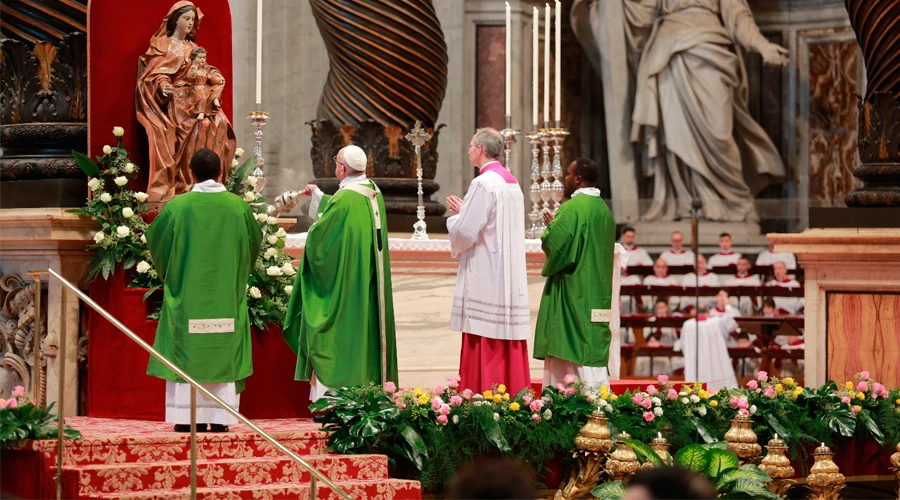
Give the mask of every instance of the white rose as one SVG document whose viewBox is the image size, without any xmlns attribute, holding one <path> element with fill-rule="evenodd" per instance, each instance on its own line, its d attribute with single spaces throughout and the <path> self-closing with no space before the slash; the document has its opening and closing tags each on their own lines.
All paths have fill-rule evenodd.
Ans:
<svg viewBox="0 0 900 500">
<path fill-rule="evenodd" d="M 543 413 L 543 419 L 546 420 L 550 420 L 552 416 L 552 412 L 550 409 L 546 409 Z"/>
<path fill-rule="evenodd" d="M 125 218 L 129 218 L 133 216 L 134 214 L 133 210 L 129 207 L 124 207 L 122 210 L 122 214 Z"/>
<path fill-rule="evenodd" d="M 235 168 L 239 166 L 239 162 L 235 159 L 233 159 L 231 164 L 232 168 Z"/>
<path fill-rule="evenodd" d="M 691 402 L 696 404 L 700 402 L 700 398 L 696 395 L 691 395 L 690 398 Z"/>
<path fill-rule="evenodd" d="M 143 274 L 143 273 L 147 273 L 151 268 L 150 264 L 146 261 L 142 261 L 137 264 L 136 268 L 137 272 Z"/>
<path fill-rule="evenodd" d="M 602 408 L 604 407 L 608 404 L 606 400 L 600 399 L 599 400 L 598 407 Z"/>
<path fill-rule="evenodd" d="M 242 157 L 244 153 L 244 151 L 242 148 L 238 147 L 235 152 L 235 157 L 238 158 Z"/>
<path fill-rule="evenodd" d="M 108 193 L 105 192 L 101 194 L 99 198 L 101 202 L 108 203 L 112 200 L 112 196 Z"/>
<path fill-rule="evenodd" d="M 119 137 L 123 137 L 124 135 L 124 128 L 119 126 L 114 126 L 113 131 L 114 136 Z"/>
<path fill-rule="evenodd" d="M 256 186 L 258 182 L 258 178 L 254 176 L 248 176 L 246 180 L 246 184 L 252 187 Z"/>
<path fill-rule="evenodd" d="M 135 169 L 135 165 L 133 163 L 129 162 L 125 164 L 124 171 L 127 173 L 133 173 Z"/>
<path fill-rule="evenodd" d="M 267 241 L 270 245 L 275 245 L 278 241 L 278 240 L 277 236 L 271 234 L 266 237 Z"/>
<path fill-rule="evenodd" d="M 147 244 L 147 242 L 145 234 L 142 234 L 140 238 L 140 240 L 143 244 Z"/>
<path fill-rule="evenodd" d="M 271 266 L 266 269 L 267 274 L 270 276 L 280 276 L 283 274 L 281 268 L 277 266 Z"/>
<path fill-rule="evenodd" d="M 661 407 L 657 407 L 653 409 L 654 413 L 657 417 L 661 417 L 664 413 L 663 409 Z"/>
<path fill-rule="evenodd" d="M 699 415 L 704 416 L 706 416 L 707 412 L 707 408 L 702 406 L 698 408 L 698 411 Z"/>
<path fill-rule="evenodd" d="M 247 202 L 251 202 L 255 201 L 257 196 L 255 192 L 253 191 L 249 191 L 244 194 L 243 199 Z"/>
<path fill-rule="evenodd" d="M 500 417 L 498 413 L 493 413 L 493 417 L 495 421 L 499 421 Z"/>
<path fill-rule="evenodd" d="M 688 398 L 684 397 L 680 399 L 683 404 L 688 404 L 689 402 Z"/>
<path fill-rule="evenodd" d="M 134 195 L 137 200 L 138 201 L 142 203 L 146 201 L 148 198 L 148 194 L 143 192 L 138 192 L 134 194 Z"/>
<path fill-rule="evenodd" d="M 293 290 L 293 286 L 292 285 L 288 285 L 284 287 L 285 292 L 289 295 L 291 295 Z"/>
<path fill-rule="evenodd" d="M 749 413 L 751 414 L 755 414 L 757 410 L 757 409 L 756 405 L 751 405 L 749 409 Z"/>
<path fill-rule="evenodd" d="M 655 406 L 659 406 L 661 405 L 661 401 L 660 398 L 656 397 L 653 397 L 651 400 L 653 405 Z"/>
<path fill-rule="evenodd" d="M 681 391 L 680 393 L 679 391 L 679 396 L 683 396 L 681 397 L 687 396 L 687 393 L 683 391 Z"/>
<path fill-rule="evenodd" d="M 117 235 L 119 238 L 123 238 L 127 237 L 130 233 L 130 229 L 126 226 L 118 226 L 116 230 Z"/>
<path fill-rule="evenodd" d="M 287 234 L 284 228 L 279 228 L 276 233 L 275 233 L 278 238 L 285 238 Z"/>
<path fill-rule="evenodd" d="M 291 262 L 286 262 L 282 267 L 282 269 L 285 275 L 289 276 L 293 276 L 296 272 Z"/>
<path fill-rule="evenodd" d="M 95 243 L 99 243 L 98 244 L 104 240 L 106 236 L 102 231 L 98 231 L 100 232 L 95 233 L 94 238 Z"/>
<path fill-rule="evenodd" d="M 118 186 L 124 186 L 128 183 L 128 179 L 126 177 L 122 176 L 117 176 L 114 180 L 115 184 Z"/>
<path fill-rule="evenodd" d="M 112 152 L 112 148 L 108 145 L 104 145 L 102 149 L 102 152 L 105 154 L 103 155 L 108 155 Z"/>
<path fill-rule="evenodd" d="M 277 255 L 277 251 L 275 248 L 269 247 L 271 248 L 267 248 L 264 254 L 264 259 L 268 260 L 272 258 Z"/>
<path fill-rule="evenodd" d="M 452 418 L 453 425 L 454 424 L 458 424 L 460 419 L 458 415 L 454 415 Z"/>
<path fill-rule="evenodd" d="M 256 220 L 261 223 L 265 223 L 268 219 L 268 215 L 264 213 L 260 213 L 255 215 Z"/>
<path fill-rule="evenodd" d="M 88 184 L 89 188 L 93 191 L 100 189 L 101 185 L 101 183 L 99 179 L 95 178 L 90 178 Z"/>
<path fill-rule="evenodd" d="M 267 216 L 266 223 L 270 225 L 277 225 L 278 223 L 278 218 L 276 217 L 271 216 Z"/>
<path fill-rule="evenodd" d="M 256 287 L 250 287 L 249 292 L 250 296 L 253 298 L 257 299 L 261 297 L 261 294 L 260 290 Z"/>
</svg>

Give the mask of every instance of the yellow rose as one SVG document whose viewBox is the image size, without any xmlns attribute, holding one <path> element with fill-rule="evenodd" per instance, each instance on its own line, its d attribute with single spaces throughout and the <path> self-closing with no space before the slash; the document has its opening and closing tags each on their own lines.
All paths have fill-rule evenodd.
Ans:
<svg viewBox="0 0 900 500">
<path fill-rule="evenodd" d="M 509 393 L 505 393 L 502 395 L 502 399 L 505 400 L 509 400 L 510 398 L 510 397 Z"/>
<path fill-rule="evenodd" d="M 860 400 L 864 400 L 865 398 L 865 394 L 861 392 L 859 392 L 856 397 Z"/>
<path fill-rule="evenodd" d="M 854 386 L 853 382 L 849 381 L 848 380 L 845 384 L 845 388 L 848 389 L 852 389 Z"/>
<path fill-rule="evenodd" d="M 427 395 L 423 394 L 418 399 L 418 403 L 421 407 L 422 406 L 429 404 L 429 399 Z"/>
<path fill-rule="evenodd" d="M 712 407 L 714 408 L 718 406 L 718 402 L 717 400 L 713 400 L 709 402 L 710 407 Z"/>
<path fill-rule="evenodd" d="M 708 391 L 702 389 L 698 392 L 698 396 L 702 399 L 708 399 L 710 395 Z"/>
<path fill-rule="evenodd" d="M 779 394 L 783 392 L 784 391 L 784 387 L 783 385 L 779 383 L 780 384 L 776 384 L 775 388 L 775 392 Z"/>
<path fill-rule="evenodd" d="M 515 402 L 514 402 L 510 404 L 509 409 L 512 411 L 517 411 L 521 408 L 520 407 L 519 403 Z"/>
<path fill-rule="evenodd" d="M 618 396 L 614 394 L 612 394 L 609 396 L 610 400 L 614 401 L 618 399 Z"/>
<path fill-rule="evenodd" d="M 853 409 L 857 412 L 861 410 L 861 406 L 856 405 L 858 406 L 853 406 Z"/>
<path fill-rule="evenodd" d="M 488 390 L 483 393 L 485 400 L 490 400 L 493 398 L 493 394 L 492 391 Z"/>
<path fill-rule="evenodd" d="M 796 399 L 803 393 L 803 389 L 799 387 L 798 387 L 794 389 L 793 394 L 793 398 Z"/>
<path fill-rule="evenodd" d="M 423 394 L 423 390 L 420 388 L 415 388 L 414 391 L 414 395 L 417 397 L 422 395 Z"/>
<path fill-rule="evenodd" d="M 499 384 L 497 387 L 497 391 L 502 394 L 506 392 L 506 386 L 503 384 Z"/>
<path fill-rule="evenodd" d="M 493 402 L 498 404 L 502 403 L 503 400 L 503 396 L 500 394 L 497 394 L 493 395 Z"/>
<path fill-rule="evenodd" d="M 900 405 L 900 399 L 899 397 L 896 401 L 895 399 L 895 404 L 898 405 Z"/>
<path fill-rule="evenodd" d="M 792 386 L 795 385 L 795 381 L 793 378 L 789 377 L 783 380 L 783 383 L 788 386 Z"/>
<path fill-rule="evenodd" d="M 689 386 L 684 386 L 683 385 L 682 390 L 688 394 L 691 394 L 692 392 L 692 388 Z"/>
</svg>

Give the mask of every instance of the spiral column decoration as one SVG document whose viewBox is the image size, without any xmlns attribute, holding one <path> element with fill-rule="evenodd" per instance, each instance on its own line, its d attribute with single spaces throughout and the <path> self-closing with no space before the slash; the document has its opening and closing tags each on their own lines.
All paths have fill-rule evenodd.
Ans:
<svg viewBox="0 0 900 500">
<path fill-rule="evenodd" d="M 845 198 L 846 205 L 853 207 L 900 207 L 900 56 L 900 0 L 845 0 L 850 21 L 856 35 L 865 63 L 867 78 L 866 96 L 860 103 L 858 148 L 862 164 L 854 169 L 853 176 L 864 182 L 862 187 L 851 192 Z"/>
</svg>

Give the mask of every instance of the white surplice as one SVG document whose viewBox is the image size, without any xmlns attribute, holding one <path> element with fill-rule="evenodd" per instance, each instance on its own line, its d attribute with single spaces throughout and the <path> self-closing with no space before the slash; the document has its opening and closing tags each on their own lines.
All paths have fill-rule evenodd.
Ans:
<svg viewBox="0 0 900 500">
<path fill-rule="evenodd" d="M 697 340 L 698 320 L 691 318 L 682 325 L 681 338 L 676 349 L 680 348 L 684 354 L 685 382 L 699 381 L 707 382 L 707 390 L 711 393 L 715 393 L 724 387 L 736 389 L 738 386 L 731 359 L 728 352 L 727 341 L 730 335 L 738 326 L 733 316 L 724 315 L 699 321 L 699 354 Z M 699 358 L 699 374 L 697 363 Z"/>
<path fill-rule="evenodd" d="M 717 287 L 721 286 L 718 275 L 709 271 L 705 271 L 705 273 L 699 276 L 699 287 Z M 682 286 L 693 288 L 697 285 L 697 278 L 696 273 L 692 272 L 680 277 Z M 694 306 L 696 300 L 696 296 L 693 295 L 689 296 L 681 296 L 679 308 L 683 311 Z M 714 307 L 716 302 L 715 297 L 701 295 L 699 298 L 701 305 L 706 305 L 710 307 Z"/>
<path fill-rule="evenodd" d="M 621 357 L 620 347 L 622 342 L 622 334 L 620 312 L 619 308 L 613 307 L 610 322 L 611 341 L 607 365 L 608 379 L 617 381 L 620 377 Z M 629 257 L 627 252 L 621 244 L 617 243 L 615 246 L 613 264 L 612 304 L 617 304 L 620 300 L 620 291 L 623 271 L 626 269 Z"/>
<path fill-rule="evenodd" d="M 728 287 L 749 286 L 760 286 L 762 283 L 758 276 L 749 273 L 741 274 L 736 274 L 726 277 L 720 279 L 721 284 Z M 742 296 L 744 297 L 731 297 L 731 303 L 740 309 L 743 314 L 753 314 L 758 306 L 756 297 Z"/>
<path fill-rule="evenodd" d="M 681 285 L 679 278 L 669 275 L 661 276 L 652 275 L 644 277 L 643 285 L 654 286 L 667 286 L 680 287 Z M 643 301 L 647 311 L 655 313 L 655 304 L 660 296 L 644 296 Z M 678 309 L 680 302 L 680 297 L 677 295 L 669 295 L 667 301 L 670 313 Z"/>
<path fill-rule="evenodd" d="M 730 251 L 728 252 L 722 252 L 712 255 L 708 258 L 707 267 L 712 268 L 718 267 L 735 266 L 742 256 L 742 254 L 737 252 Z"/>
<path fill-rule="evenodd" d="M 785 311 L 791 315 L 800 314 L 802 309 L 804 308 L 804 298 L 800 297 L 772 297 L 777 308 Z M 770 287 L 797 288 L 802 286 L 798 281 L 792 278 L 788 278 L 780 281 L 773 279 L 766 283 L 765 286 Z"/>
<path fill-rule="evenodd" d="M 694 254 L 691 250 L 685 249 L 681 249 L 680 251 L 676 251 L 673 249 L 668 249 L 660 254 L 659 258 L 664 260 L 668 266 L 676 266 L 689 265 L 693 266 L 695 258 Z"/>
<path fill-rule="evenodd" d="M 636 245 L 629 245 L 631 246 L 621 244 L 628 253 L 628 266 L 653 266 L 653 260 L 645 249 L 637 247 Z"/>
<path fill-rule="evenodd" d="M 772 252 L 767 249 L 762 252 L 757 256 L 756 265 L 759 266 L 770 266 L 777 262 L 783 262 L 788 270 L 796 270 L 796 258 L 793 253 L 785 252 Z"/>
<path fill-rule="evenodd" d="M 531 329 L 525 256 L 525 219 L 524 198 L 519 184 L 509 183 L 495 171 L 487 170 L 471 182 L 459 213 L 447 219 L 447 225 L 452 257 L 461 256 L 458 272 L 450 325 L 451 330 L 499 340 L 528 340 L 532 333 Z"/>
</svg>

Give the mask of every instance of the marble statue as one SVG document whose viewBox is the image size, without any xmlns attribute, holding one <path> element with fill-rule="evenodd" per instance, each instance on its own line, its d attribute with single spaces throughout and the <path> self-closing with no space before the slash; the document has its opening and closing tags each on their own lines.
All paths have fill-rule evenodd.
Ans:
<svg viewBox="0 0 900 500">
<path fill-rule="evenodd" d="M 193 153 L 202 148 L 210 148 L 218 153 L 222 161 L 222 182 L 227 179 L 236 148 L 234 129 L 221 108 L 220 98 L 226 82 L 221 72 L 208 64 L 206 50 L 197 45 L 195 36 L 202 16 L 201 12 L 191 1 L 178 1 L 172 6 L 160 27 L 152 37 L 147 52 L 140 58 L 135 95 L 137 118 L 147 131 L 150 152 L 149 161 L 148 202 L 160 203 L 189 190 L 192 184 L 189 162 Z"/>
<path fill-rule="evenodd" d="M 644 192 L 652 192 L 652 204 L 641 216 L 650 222 L 690 218 L 691 202 L 695 195 L 703 204 L 701 215 L 710 221 L 755 222 L 757 218 L 752 196 L 786 172 L 775 145 L 749 114 L 747 78 L 741 51 L 757 51 L 767 65 L 785 65 L 787 50 L 766 40 L 755 23 L 746 0 L 575 0 L 571 16 L 574 30 L 602 79 L 611 166 L 632 168 L 621 175 L 633 177 L 623 185 L 632 187 L 631 192 L 620 195 L 638 197 L 640 183 L 646 184 Z"/>
</svg>

